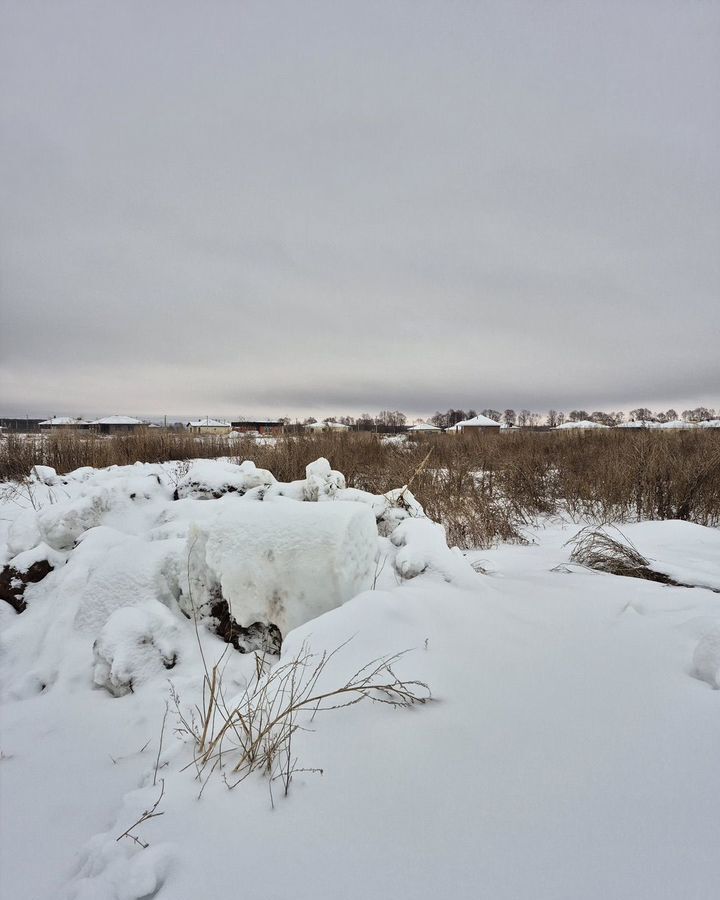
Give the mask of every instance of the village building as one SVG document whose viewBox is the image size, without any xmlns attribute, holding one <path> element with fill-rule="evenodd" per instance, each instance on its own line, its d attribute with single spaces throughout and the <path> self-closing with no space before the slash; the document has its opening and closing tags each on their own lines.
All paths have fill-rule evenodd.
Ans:
<svg viewBox="0 0 720 900">
<path fill-rule="evenodd" d="M 231 422 L 232 430 L 239 433 L 257 433 L 263 435 L 278 435 L 282 433 L 284 429 L 284 423 L 280 420 L 261 419 L 255 420 L 248 420 L 244 419 Z"/>
<path fill-rule="evenodd" d="M 187 427 L 192 433 L 202 435 L 228 435 L 231 429 L 231 423 L 223 420 L 219 420 L 206 417 L 206 418 L 188 422 Z"/>
<path fill-rule="evenodd" d="M 119 434 L 133 432 L 146 427 L 146 423 L 139 419 L 127 416 L 118 415 L 114 415 L 92 421 L 88 424 L 92 430 L 101 434 Z"/>
<path fill-rule="evenodd" d="M 66 416 L 59 416 L 38 422 L 39 426 L 42 431 L 54 432 L 64 430 L 75 430 L 79 429 L 86 430 L 90 427 L 90 423 L 79 418 Z"/>
<path fill-rule="evenodd" d="M 462 433 L 499 433 L 500 427 L 500 423 L 486 416 L 479 414 L 472 418 L 461 421 L 445 430 L 449 432 Z"/>
<path fill-rule="evenodd" d="M 442 433 L 442 429 L 431 424 L 423 423 L 418 423 L 418 424 L 411 426 L 407 429 L 407 432 L 418 435 L 433 434 L 438 434 Z"/>
<path fill-rule="evenodd" d="M 304 426 L 307 431 L 314 432 L 327 432 L 332 431 L 343 432 L 349 430 L 349 426 L 338 422 L 326 421 L 321 422 L 309 423 Z"/>
<path fill-rule="evenodd" d="M 596 422 L 588 420 L 581 420 L 579 421 L 572 421 L 566 422 L 556 427 L 554 430 L 560 430 L 564 431 L 571 430 L 597 430 L 608 429 L 609 426 Z"/>
<path fill-rule="evenodd" d="M 695 423 L 677 419 L 657 424 L 657 429 L 672 430 L 684 430 L 697 428 L 697 424 Z"/>
</svg>

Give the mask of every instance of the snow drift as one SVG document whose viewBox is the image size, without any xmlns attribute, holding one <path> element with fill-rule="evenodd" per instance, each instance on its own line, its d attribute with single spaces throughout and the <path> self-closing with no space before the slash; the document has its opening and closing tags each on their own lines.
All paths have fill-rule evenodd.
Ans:
<svg viewBox="0 0 720 900">
<path fill-rule="evenodd" d="M 282 484 L 247 465 L 202 462 L 196 466 L 166 464 L 78 470 L 66 476 L 43 470 L 1 507 L 0 561 L 20 611 L 0 600 L 0 674 L 2 733 L 0 752 L 0 867 L 3 896 L 55 900 L 182 900 L 233 896 L 239 889 L 274 897 L 397 897 L 514 900 L 711 897 L 720 881 L 718 838 L 720 659 L 720 531 L 682 522 L 639 522 L 622 529 L 655 569 L 698 587 L 692 590 L 573 566 L 568 543 L 581 526 L 554 519 L 527 528 L 527 545 L 502 545 L 470 556 L 489 574 L 479 577 L 405 488 L 380 496 L 349 488 L 326 460 L 311 464 L 305 478 Z M 219 773 L 200 785 L 192 750 L 177 725 L 173 697 L 190 716 L 208 701 L 207 667 L 222 666 L 223 701 L 232 709 L 259 671 L 280 672 L 305 646 L 328 661 L 317 689 L 329 691 L 386 654 L 400 678 L 424 681 L 440 701 L 417 715 L 367 703 L 299 719 L 291 754 L 299 761 L 290 802 L 282 800 L 281 783 L 255 776 L 231 791 Z M 326 612 L 285 633 L 279 661 L 236 652 L 223 642 L 238 622 L 267 614 L 276 569 L 287 592 L 285 628 L 318 612 L 318 589 Z M 239 645 L 248 650 L 255 639 L 250 626 Z M 244 595 L 247 578 L 255 580 L 252 603 Z M 224 605 L 223 639 L 214 609 Z M 22 580 L 39 564 L 43 578 Z"/>
</svg>

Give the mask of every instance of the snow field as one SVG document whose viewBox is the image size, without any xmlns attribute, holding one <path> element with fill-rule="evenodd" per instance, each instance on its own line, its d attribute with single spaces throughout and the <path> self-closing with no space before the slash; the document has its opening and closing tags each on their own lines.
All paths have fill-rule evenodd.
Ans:
<svg viewBox="0 0 720 900">
<path fill-rule="evenodd" d="M 620 527 L 653 567 L 697 588 L 674 587 L 587 570 L 570 564 L 568 542 L 581 526 L 558 521 L 528 531 L 529 545 L 505 545 L 467 557 L 448 549 L 442 528 L 427 520 L 412 495 L 401 489 L 382 497 L 351 490 L 324 460 L 300 482 L 284 486 L 251 468 L 203 463 L 200 471 L 148 465 L 38 477 L 33 484 L 33 507 L 2 505 L 3 559 L 18 568 L 47 557 L 55 570 L 25 591 L 27 610 L 19 615 L 0 601 L 0 750 L 0 897 L 105 900 L 192 900 L 247 891 L 273 898 L 457 897 L 509 900 L 706 898 L 719 882 L 720 710 L 720 593 L 720 531 L 682 522 L 649 522 Z M 306 772 L 296 772 L 289 797 L 258 774 L 229 791 L 220 775 L 209 780 L 199 800 L 191 745 L 177 733 L 172 707 L 160 742 L 170 680 L 184 710 L 202 704 L 204 670 L 199 647 L 211 665 L 227 650 L 204 613 L 217 584 L 238 618 L 271 615 L 275 585 L 289 583 L 281 666 L 309 646 L 314 653 L 337 651 L 317 687 L 332 690 L 372 659 L 409 649 L 394 665 L 399 677 L 427 682 L 436 702 L 404 711 L 368 703 L 303 718 L 292 749 Z M 230 705 L 254 676 L 254 654 L 225 653 L 223 684 Z M 187 615 L 189 594 L 200 613 L 197 633 Z M 161 796 L 158 816 L 130 829 Z M 150 846 L 117 838 L 129 829 Z M 488 575 L 477 575 L 468 560 L 481 563 Z M 279 581 L 266 556 L 273 548 Z"/>
</svg>

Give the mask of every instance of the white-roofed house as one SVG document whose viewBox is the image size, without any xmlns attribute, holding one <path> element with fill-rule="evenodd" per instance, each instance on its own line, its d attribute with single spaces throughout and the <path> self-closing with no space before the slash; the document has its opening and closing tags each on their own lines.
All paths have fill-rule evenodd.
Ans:
<svg viewBox="0 0 720 900">
<path fill-rule="evenodd" d="M 500 423 L 486 416 L 479 414 L 469 419 L 463 420 L 448 428 L 447 431 L 455 433 L 499 433 L 500 427 Z"/>
<path fill-rule="evenodd" d="M 139 429 L 147 427 L 145 422 L 137 418 L 121 415 L 113 415 L 95 420 L 89 423 L 91 429 L 102 434 L 127 433 L 135 431 Z"/>
<path fill-rule="evenodd" d="M 244 434 L 277 435 L 282 434 L 284 427 L 284 421 L 277 419 L 239 419 L 231 422 L 232 431 Z"/>
<path fill-rule="evenodd" d="M 656 427 L 669 430 L 676 429 L 693 429 L 697 427 L 697 424 L 683 420 L 677 419 L 658 424 Z"/>
<path fill-rule="evenodd" d="M 77 417 L 61 416 L 57 416 L 39 422 L 39 427 L 44 431 L 50 431 L 82 429 L 88 429 L 90 425 L 89 422 Z"/>
<path fill-rule="evenodd" d="M 408 433 L 423 434 L 442 433 L 442 429 L 431 424 L 425 423 L 418 423 L 418 424 L 411 426 L 407 429 Z"/>
<path fill-rule="evenodd" d="M 338 422 L 326 421 L 318 422 L 306 424 L 304 428 L 309 431 L 313 432 L 334 431 L 342 432 L 349 430 L 349 426 Z"/>
<path fill-rule="evenodd" d="M 225 435 L 230 433 L 231 429 L 231 423 L 227 421 L 205 417 L 205 418 L 188 422 L 187 427 L 192 433 L 202 435 Z"/>
<path fill-rule="evenodd" d="M 579 421 L 572 421 L 566 422 L 558 426 L 553 430 L 561 430 L 565 431 L 570 430 L 594 430 L 603 429 L 607 430 L 610 426 L 588 420 L 583 420 Z"/>
<path fill-rule="evenodd" d="M 630 429 L 645 429 L 658 427 L 658 423 L 650 420 L 630 420 L 630 421 L 622 423 L 616 426 L 617 428 Z"/>
</svg>

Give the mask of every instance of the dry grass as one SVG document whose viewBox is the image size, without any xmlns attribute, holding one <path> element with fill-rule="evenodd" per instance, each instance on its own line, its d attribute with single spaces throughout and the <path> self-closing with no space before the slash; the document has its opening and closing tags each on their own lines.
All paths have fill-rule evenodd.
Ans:
<svg viewBox="0 0 720 900">
<path fill-rule="evenodd" d="M 236 441 L 154 429 L 133 434 L 109 437 L 69 433 L 47 436 L 7 437 L 0 440 L 0 478 L 20 480 L 34 464 L 50 465 L 62 473 L 86 464 L 95 466 L 219 457 L 251 459 L 283 481 L 303 478 L 306 464 L 322 455 L 347 476 L 347 485 L 381 493 L 406 483 L 417 472 L 411 488 L 432 518 L 445 524 L 450 542 L 462 547 L 486 547 L 498 540 L 521 540 L 522 526 L 544 515 L 563 511 L 575 519 L 599 522 L 679 518 L 707 525 L 720 525 L 720 432 L 711 429 L 675 432 L 622 430 L 597 433 L 540 433 L 521 430 L 503 435 L 440 435 L 388 445 L 372 433 L 298 435 L 279 438 L 276 444 L 256 445 L 251 439 Z M 424 468 L 421 464 L 430 449 L 432 453 Z"/>
<path fill-rule="evenodd" d="M 335 688 L 319 687 L 319 683 L 331 661 L 345 645 L 331 652 L 314 653 L 304 644 L 297 655 L 288 662 L 269 668 L 263 657 L 257 656 L 256 673 L 239 698 L 231 703 L 226 702 L 223 686 L 223 657 L 209 670 L 205 670 L 202 707 L 195 710 L 197 714 L 184 712 L 178 695 L 172 694 L 180 726 L 178 731 L 193 741 L 195 749 L 192 763 L 202 790 L 215 771 L 220 771 L 228 787 L 233 788 L 255 771 L 269 778 L 271 797 L 273 782 L 280 781 L 286 796 L 294 774 L 300 771 L 319 771 L 299 768 L 293 749 L 293 737 L 299 729 L 305 730 L 318 713 L 349 707 L 364 701 L 382 703 L 397 708 L 408 708 L 431 700 L 430 690 L 424 682 L 403 680 L 394 673 L 393 666 L 403 653 L 372 660 Z"/>
<path fill-rule="evenodd" d="M 586 526 L 570 543 L 573 547 L 570 558 L 572 562 L 587 568 L 611 574 L 667 583 L 672 583 L 668 577 L 649 569 L 649 562 L 619 530 L 614 529 L 615 537 L 610 533 L 607 527 Z"/>
</svg>

